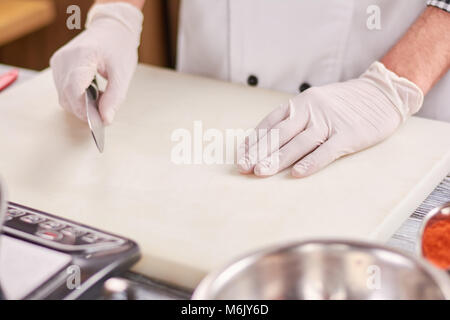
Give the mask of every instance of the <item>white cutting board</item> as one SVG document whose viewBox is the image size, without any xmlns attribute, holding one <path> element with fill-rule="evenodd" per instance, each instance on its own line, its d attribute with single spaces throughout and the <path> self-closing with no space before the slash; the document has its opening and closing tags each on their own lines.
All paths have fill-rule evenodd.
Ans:
<svg viewBox="0 0 450 320">
<path fill-rule="evenodd" d="M 170 159 L 172 147 L 177 144 L 170 139 L 173 131 L 181 127 L 192 131 L 194 120 L 202 120 L 204 129 L 251 128 L 267 113 L 288 98 L 287 94 L 200 78 L 155 68 L 140 66 L 131 85 L 128 97 L 118 114 L 115 123 L 107 129 L 105 154 L 99 154 L 86 125 L 59 108 L 50 72 L 45 72 L 35 79 L 0 95 L 0 171 L 9 186 L 11 200 L 132 238 L 140 244 L 144 256 L 133 270 L 177 285 L 193 288 L 207 272 L 245 253 L 269 245 L 313 237 L 342 237 L 386 241 L 427 195 L 450 170 L 450 124 L 416 118 L 412 118 L 389 140 L 370 149 L 340 160 L 314 176 L 300 180 L 291 178 L 288 171 L 266 179 L 240 175 L 232 165 L 174 165 Z"/>
</svg>

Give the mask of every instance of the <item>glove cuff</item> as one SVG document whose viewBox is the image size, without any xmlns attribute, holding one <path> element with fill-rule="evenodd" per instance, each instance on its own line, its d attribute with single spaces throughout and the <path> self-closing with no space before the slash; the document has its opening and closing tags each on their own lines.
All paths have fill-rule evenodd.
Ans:
<svg viewBox="0 0 450 320">
<path fill-rule="evenodd" d="M 424 95 L 421 89 L 411 81 L 405 78 L 399 76 L 385 67 L 382 63 L 377 61 L 373 63 L 365 73 L 360 77 L 366 79 L 372 82 L 382 91 L 398 110 L 402 117 L 403 121 L 412 115 L 418 112 L 423 104 L 424 99 Z"/>
<path fill-rule="evenodd" d="M 140 37 L 142 30 L 142 26 L 144 18 L 143 14 L 139 9 L 132 5 L 128 3 L 122 2 L 114 2 L 116 3 L 97 4 L 92 7 L 89 11 L 87 17 L 86 25 L 86 29 L 93 25 L 97 20 L 104 18 L 114 19 L 120 23 L 129 30 L 134 37 L 138 47 L 140 41 Z"/>
</svg>

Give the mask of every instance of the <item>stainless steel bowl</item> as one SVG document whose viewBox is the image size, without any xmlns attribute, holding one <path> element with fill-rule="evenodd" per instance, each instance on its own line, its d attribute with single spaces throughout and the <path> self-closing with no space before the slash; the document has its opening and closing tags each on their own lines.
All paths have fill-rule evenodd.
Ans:
<svg viewBox="0 0 450 320">
<path fill-rule="evenodd" d="M 445 273 L 432 267 L 422 260 L 414 258 L 391 248 L 363 242 L 335 240 L 316 240 L 296 243 L 260 251 L 238 260 L 224 268 L 207 276 L 194 292 L 193 299 L 320 299 L 450 299 L 450 280 Z"/>
</svg>

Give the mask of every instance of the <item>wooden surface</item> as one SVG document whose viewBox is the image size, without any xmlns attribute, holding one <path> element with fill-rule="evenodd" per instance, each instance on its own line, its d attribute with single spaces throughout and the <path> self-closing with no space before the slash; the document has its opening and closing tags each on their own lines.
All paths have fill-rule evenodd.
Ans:
<svg viewBox="0 0 450 320">
<path fill-rule="evenodd" d="M 56 13 L 53 23 L 37 31 L 27 35 L 0 47 L 0 63 L 12 65 L 35 70 L 41 70 L 48 67 L 51 55 L 59 48 L 81 32 L 82 30 L 69 30 L 66 26 L 66 20 L 68 17 L 66 10 L 69 5 L 75 4 L 80 7 L 82 15 L 82 29 L 86 21 L 86 15 L 94 0 L 81 0 L 77 1 L 67 0 L 51 0 Z M 169 36 L 168 15 L 167 10 L 173 6 L 172 4 L 175 0 L 156 0 L 147 0 L 144 9 L 145 20 L 143 28 L 141 45 L 139 49 L 140 62 L 161 66 L 168 66 L 172 64 L 169 46 Z M 20 2 L 23 0 L 0 0 L 0 4 L 3 1 Z M 39 2 L 42 0 L 30 0 L 27 2 Z M 176 17 L 177 14 L 174 10 L 171 17 Z M 171 32 L 175 38 L 177 32 Z M 0 38 L 3 36 L 0 31 Z"/>
<path fill-rule="evenodd" d="M 55 14 L 52 0 L 0 0 L 0 46 L 17 39 L 29 33 L 31 33 L 51 23 L 54 18 Z"/>
<path fill-rule="evenodd" d="M 58 105 L 50 73 L 46 73 L 1 95 L 0 140 L 3 152 L 0 162 L 1 171 L 9 187 L 11 200 L 133 238 L 140 244 L 144 258 L 132 270 L 180 286 L 193 288 L 206 273 L 241 255 L 265 246 L 314 237 L 338 237 L 386 241 L 450 170 L 450 124 L 412 117 L 391 139 L 363 152 L 341 159 L 316 175 L 301 180 L 290 178 L 288 171 L 267 179 L 239 175 L 233 165 L 176 165 L 169 159 L 174 144 L 170 135 L 178 128 L 192 129 L 193 121 L 202 120 L 205 129 L 248 128 L 253 126 L 269 111 L 290 97 L 283 93 L 231 84 L 140 66 L 132 83 L 127 101 L 118 114 L 114 125 L 108 128 L 105 154 L 98 154 L 86 125 L 62 110 Z"/>
<path fill-rule="evenodd" d="M 48 67 L 51 55 L 60 47 L 81 32 L 81 30 L 69 30 L 66 26 L 66 20 L 68 16 L 66 12 L 68 6 L 74 4 L 74 1 L 68 0 L 52 0 L 56 12 L 54 21 L 49 25 L 37 31 L 22 37 L 21 38 L 0 47 L 0 63 L 36 70 L 41 70 Z M 85 23 L 86 14 L 93 0 L 82 0 L 75 3 L 80 7 L 82 15 L 82 24 Z"/>
<path fill-rule="evenodd" d="M 168 31 L 165 0 L 151 0 L 146 2 L 143 9 L 144 19 L 143 29 L 141 39 L 141 45 L 139 49 L 139 62 L 160 66 L 169 66 L 170 57 L 169 50 L 169 44 Z"/>
<path fill-rule="evenodd" d="M 181 4 L 181 0 L 166 0 L 166 5 L 168 33 L 169 38 L 168 47 L 168 51 L 170 58 L 170 67 L 176 67 L 177 47 L 179 20 L 179 15 Z"/>
</svg>

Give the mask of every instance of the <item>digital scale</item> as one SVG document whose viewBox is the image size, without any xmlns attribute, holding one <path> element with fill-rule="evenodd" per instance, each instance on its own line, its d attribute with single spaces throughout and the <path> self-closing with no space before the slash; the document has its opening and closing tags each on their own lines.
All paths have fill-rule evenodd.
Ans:
<svg viewBox="0 0 450 320">
<path fill-rule="evenodd" d="M 7 299 L 84 299 L 95 298 L 99 292 L 105 279 L 119 274 L 127 270 L 140 259 L 139 245 L 129 239 L 17 204 L 10 202 L 6 213 L 1 242 L 0 257 L 0 277 L 2 287 Z"/>
</svg>

